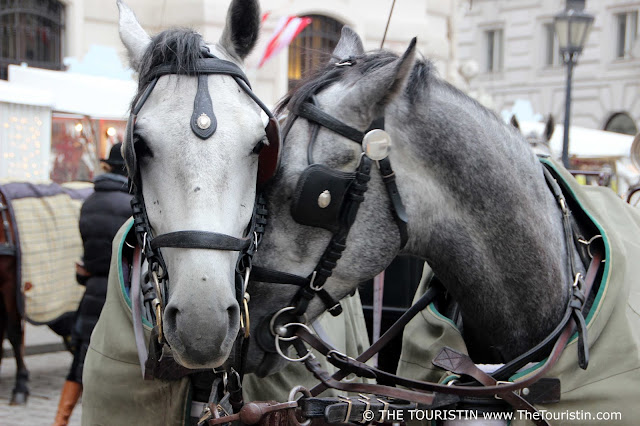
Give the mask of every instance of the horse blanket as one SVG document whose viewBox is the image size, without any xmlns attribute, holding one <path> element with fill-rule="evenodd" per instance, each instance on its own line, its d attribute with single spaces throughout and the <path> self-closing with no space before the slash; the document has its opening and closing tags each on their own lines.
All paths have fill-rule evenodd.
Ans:
<svg viewBox="0 0 640 426">
<path fill-rule="evenodd" d="M 133 220 L 129 219 L 122 227 L 114 240 L 106 301 L 99 320 L 93 332 L 84 367 L 83 380 L 83 402 L 82 425 L 180 425 L 189 424 L 191 413 L 191 385 L 188 377 L 173 381 L 154 380 L 145 382 L 142 378 L 133 329 L 131 301 L 124 277 L 127 269 L 123 264 L 123 250 L 127 236 L 132 228 Z M 326 314 L 321 321 L 325 330 L 331 330 L 332 343 L 340 350 L 354 357 L 369 345 L 358 294 L 343 305 L 344 310 L 340 318 L 329 318 Z M 307 385 L 317 383 L 310 373 L 296 365 L 263 380 L 250 375 L 246 376 L 243 386 L 246 400 L 274 400 L 285 401 L 291 388 L 300 384 Z M 143 318 L 145 338 L 148 345 L 152 326 Z M 325 360 L 323 366 L 331 372 L 336 371 Z"/>
<path fill-rule="evenodd" d="M 609 188 L 580 186 L 564 168 L 549 160 L 542 160 L 551 168 L 567 197 L 573 198 L 597 227 L 604 240 L 606 261 L 601 283 L 594 283 L 596 298 L 586 319 L 590 352 L 590 362 L 586 371 L 578 367 L 576 342 L 578 337 L 573 336 L 558 362 L 546 376 L 561 379 L 561 399 L 559 403 L 537 406 L 552 425 L 601 424 L 608 420 L 621 425 L 635 425 L 640 414 L 640 299 L 640 212 L 622 201 Z M 445 381 L 447 373 L 430 363 L 444 345 L 466 354 L 465 344 L 459 331 L 451 321 L 439 313 L 431 304 L 409 323 L 404 333 L 403 346 L 398 371 L 401 376 L 430 381 Z M 541 362 L 512 376 L 509 381 L 518 381 L 532 374 L 541 366 Z M 515 413 L 511 425 L 532 424 L 527 419 Z M 426 286 L 422 283 L 415 300 L 425 291 Z"/>
<path fill-rule="evenodd" d="M 79 214 L 82 203 L 93 191 L 93 184 L 80 182 L 60 185 L 54 183 L 38 184 L 23 182 L 10 182 L 0 185 L 0 190 L 7 201 L 16 236 L 17 262 L 18 267 L 16 283 L 19 287 L 18 298 L 23 294 L 24 300 L 17 300 L 21 312 L 32 324 L 48 324 L 68 312 L 75 312 L 84 291 L 83 287 L 77 284 L 75 273 L 75 263 L 81 259 L 83 248 L 78 226 Z"/>
</svg>

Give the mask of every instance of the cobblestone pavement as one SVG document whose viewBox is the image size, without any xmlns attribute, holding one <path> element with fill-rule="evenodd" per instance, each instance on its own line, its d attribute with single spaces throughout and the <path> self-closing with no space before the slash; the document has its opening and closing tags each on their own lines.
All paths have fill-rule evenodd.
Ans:
<svg viewBox="0 0 640 426">
<path fill-rule="evenodd" d="M 25 361 L 30 372 L 30 395 L 26 406 L 10 406 L 9 403 L 14 383 L 16 366 L 13 358 L 3 358 L 0 370 L 0 425 L 5 426 L 32 425 L 51 425 L 55 417 L 61 389 L 73 358 L 69 352 L 54 352 L 45 354 L 26 356 Z M 69 426 L 79 426 L 82 412 L 81 401 L 79 401 L 69 422 Z"/>
</svg>

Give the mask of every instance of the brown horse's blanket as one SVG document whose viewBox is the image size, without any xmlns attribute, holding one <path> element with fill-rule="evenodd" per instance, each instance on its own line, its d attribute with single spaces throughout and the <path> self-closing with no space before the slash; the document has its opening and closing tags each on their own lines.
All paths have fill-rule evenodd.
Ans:
<svg viewBox="0 0 640 426">
<path fill-rule="evenodd" d="M 640 212 L 620 200 L 609 188 L 580 186 L 566 170 L 552 162 L 545 160 L 551 166 L 566 188 L 565 195 L 574 199 L 599 229 L 606 246 L 606 262 L 602 280 L 598 288 L 595 302 L 587 318 L 590 361 L 587 371 L 579 369 L 577 358 L 576 336 L 574 336 L 558 362 L 546 376 L 561 379 L 561 402 L 538 406 L 552 425 L 601 424 L 610 419 L 612 424 L 633 425 L 638 424 L 640 397 Z M 443 346 L 448 346 L 465 353 L 466 347 L 458 329 L 431 305 L 409 323 L 406 329 L 398 372 L 402 376 L 420 380 L 443 381 L 447 374 L 430 363 Z M 534 373 L 542 365 L 539 363 L 511 377 L 510 381 L 517 381 Z M 516 412 L 511 425 L 532 424 Z M 423 287 L 418 290 L 416 298 L 426 291 Z"/>
<path fill-rule="evenodd" d="M 24 295 L 24 305 L 21 299 L 17 302 L 28 321 L 35 324 L 45 324 L 53 321 L 68 312 L 75 312 L 84 291 L 83 287 L 77 284 L 75 276 L 75 263 L 82 258 L 82 243 L 78 226 L 80 208 L 85 198 L 93 192 L 93 184 L 77 182 L 61 186 L 55 183 L 37 184 L 22 182 L 10 182 L 0 185 L 0 190 L 8 202 L 16 236 L 18 265 L 17 284 L 21 291 L 16 293 Z"/>
<path fill-rule="evenodd" d="M 129 219 L 123 226 L 114 239 L 106 302 L 92 336 L 84 367 L 83 378 L 83 402 L 82 425 L 179 425 L 188 424 L 191 411 L 191 385 L 188 378 L 174 381 L 143 381 L 135 343 L 130 297 L 124 283 L 123 250 L 126 236 L 132 228 L 133 220 Z M 334 321 L 326 324 L 326 330 L 330 330 L 337 348 L 354 357 L 368 345 L 367 335 L 359 300 L 352 300 L 344 305 L 344 313 Z M 285 400 L 293 385 L 315 383 L 314 378 L 298 365 L 267 379 L 246 376 L 244 385 L 246 400 L 263 400 L 274 399 Z M 150 337 L 151 327 L 145 320 L 143 324 L 147 344 Z M 332 367 L 324 362 L 326 368 Z"/>
</svg>

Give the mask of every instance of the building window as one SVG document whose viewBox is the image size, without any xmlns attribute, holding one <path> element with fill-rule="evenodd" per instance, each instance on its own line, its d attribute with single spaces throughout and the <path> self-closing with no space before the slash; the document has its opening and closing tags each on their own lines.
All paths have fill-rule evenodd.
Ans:
<svg viewBox="0 0 640 426">
<path fill-rule="evenodd" d="M 545 54 L 545 65 L 548 67 L 556 67 L 562 64 L 562 58 L 559 51 L 559 46 L 557 38 L 555 32 L 555 28 L 553 23 L 544 24 Z"/>
<path fill-rule="evenodd" d="M 485 31 L 486 48 L 487 55 L 486 58 L 486 72 L 497 72 L 502 71 L 503 67 L 503 30 L 499 29 L 494 30 Z"/>
<path fill-rule="evenodd" d="M 605 126 L 604 130 L 631 135 L 635 135 L 638 133 L 638 129 L 633 119 L 626 113 L 622 112 L 613 114 L 607 122 Z"/>
<path fill-rule="evenodd" d="M 343 24 L 332 18 L 320 15 L 306 15 L 313 20 L 294 40 L 289 47 L 288 66 L 288 73 L 289 89 L 294 88 L 297 82 L 304 78 L 308 73 L 329 60 L 331 54 L 339 41 Z"/>
<path fill-rule="evenodd" d="M 630 12 L 616 14 L 616 58 L 622 59 L 630 57 L 633 44 L 638 37 L 638 11 Z"/>
<path fill-rule="evenodd" d="M 8 65 L 25 62 L 31 66 L 56 70 L 63 69 L 62 60 L 62 42 L 64 27 L 64 7 L 61 2 L 54 0 L 0 0 L 0 78 L 8 79 Z"/>
</svg>

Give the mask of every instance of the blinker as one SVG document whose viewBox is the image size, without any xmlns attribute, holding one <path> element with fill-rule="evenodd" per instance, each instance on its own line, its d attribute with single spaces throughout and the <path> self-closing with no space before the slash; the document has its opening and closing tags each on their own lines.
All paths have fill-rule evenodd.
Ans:
<svg viewBox="0 0 640 426">
<path fill-rule="evenodd" d="M 389 155 L 391 144 L 391 137 L 386 131 L 379 129 L 375 129 L 366 133 L 362 142 L 363 151 L 371 160 L 376 161 L 382 160 Z"/>
</svg>

